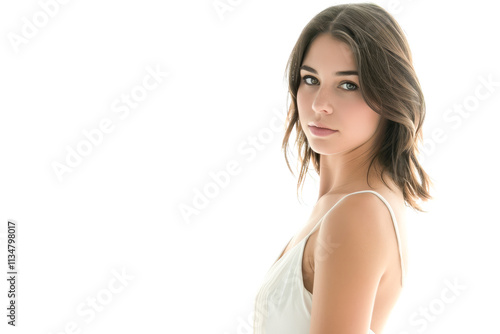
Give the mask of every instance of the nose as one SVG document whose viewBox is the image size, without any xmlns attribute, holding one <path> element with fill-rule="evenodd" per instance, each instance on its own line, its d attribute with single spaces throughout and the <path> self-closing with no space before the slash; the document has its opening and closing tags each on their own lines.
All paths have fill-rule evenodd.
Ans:
<svg viewBox="0 0 500 334">
<path fill-rule="evenodd" d="M 315 112 L 322 113 L 330 114 L 331 113 L 333 108 L 331 103 L 332 97 L 332 93 L 325 88 L 320 86 L 313 101 L 312 108 Z"/>
</svg>

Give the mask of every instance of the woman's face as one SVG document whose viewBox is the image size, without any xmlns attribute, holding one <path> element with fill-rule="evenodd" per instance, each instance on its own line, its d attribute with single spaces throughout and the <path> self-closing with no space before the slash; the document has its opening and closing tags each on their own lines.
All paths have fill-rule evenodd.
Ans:
<svg viewBox="0 0 500 334">
<path fill-rule="evenodd" d="M 300 123 L 311 148 L 318 154 L 330 155 L 352 150 L 365 143 L 374 135 L 379 123 L 381 116 L 374 111 L 367 105 L 360 91 L 358 74 L 338 72 L 357 71 L 353 55 L 348 45 L 326 34 L 320 34 L 311 44 L 302 64 L 300 71 L 301 79 L 297 94 L 297 100 Z M 309 127 L 313 123 L 334 130 L 322 136 L 314 133 L 314 128 Z"/>
</svg>

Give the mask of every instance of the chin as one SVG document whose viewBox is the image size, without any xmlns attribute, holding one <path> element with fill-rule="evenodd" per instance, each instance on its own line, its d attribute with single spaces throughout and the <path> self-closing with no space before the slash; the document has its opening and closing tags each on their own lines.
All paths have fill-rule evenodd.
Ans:
<svg viewBox="0 0 500 334">
<path fill-rule="evenodd" d="M 309 141 L 309 145 L 313 152 L 323 155 L 332 155 L 341 152 L 341 150 L 335 148 L 334 145 L 330 144 L 330 145 L 326 142 L 322 144 L 318 144 L 316 143 L 312 145 Z"/>
</svg>

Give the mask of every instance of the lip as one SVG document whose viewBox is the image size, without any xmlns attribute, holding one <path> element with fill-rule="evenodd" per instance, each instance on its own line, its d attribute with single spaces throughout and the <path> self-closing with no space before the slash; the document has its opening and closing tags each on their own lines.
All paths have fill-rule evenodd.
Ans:
<svg viewBox="0 0 500 334">
<path fill-rule="evenodd" d="M 339 131 L 326 128 L 317 127 L 312 125 L 309 125 L 309 128 L 312 134 L 316 136 L 327 136 L 335 133 Z"/>
<path fill-rule="evenodd" d="M 331 129 L 324 125 L 320 123 L 315 122 L 311 122 L 307 125 L 312 126 L 318 128 L 326 129 L 336 131 L 338 130 Z"/>
</svg>

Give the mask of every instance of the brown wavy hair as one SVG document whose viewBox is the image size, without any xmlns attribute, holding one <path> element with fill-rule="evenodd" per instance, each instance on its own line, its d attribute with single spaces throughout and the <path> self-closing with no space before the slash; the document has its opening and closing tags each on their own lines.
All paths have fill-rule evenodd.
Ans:
<svg viewBox="0 0 500 334">
<path fill-rule="evenodd" d="M 376 136 L 368 172 L 376 158 L 382 168 L 379 176 L 387 186 L 382 174 L 387 173 L 403 193 L 405 204 L 421 212 L 425 212 L 416 202 L 420 199 L 425 201 L 432 198 L 429 192 L 429 185 L 433 183 L 418 161 L 418 145 L 422 138 L 422 126 L 425 116 L 425 103 L 423 93 L 412 63 L 412 55 L 403 31 L 392 15 L 380 6 L 370 3 L 334 5 L 318 13 L 303 29 L 292 51 L 287 63 L 285 72 L 288 77 L 288 92 L 292 100 L 288 110 L 282 147 L 288 167 L 293 174 L 287 156 L 288 141 L 294 126 L 296 130 L 296 142 L 299 155 L 300 173 L 297 185 L 297 192 L 307 173 L 311 159 L 315 170 L 320 175 L 320 155 L 312 150 L 302 129 L 299 118 L 297 103 L 297 93 L 301 78 L 299 69 L 311 43 L 320 34 L 327 33 L 350 46 L 359 74 L 360 90 L 365 101 L 370 108 L 382 116 Z"/>
</svg>

